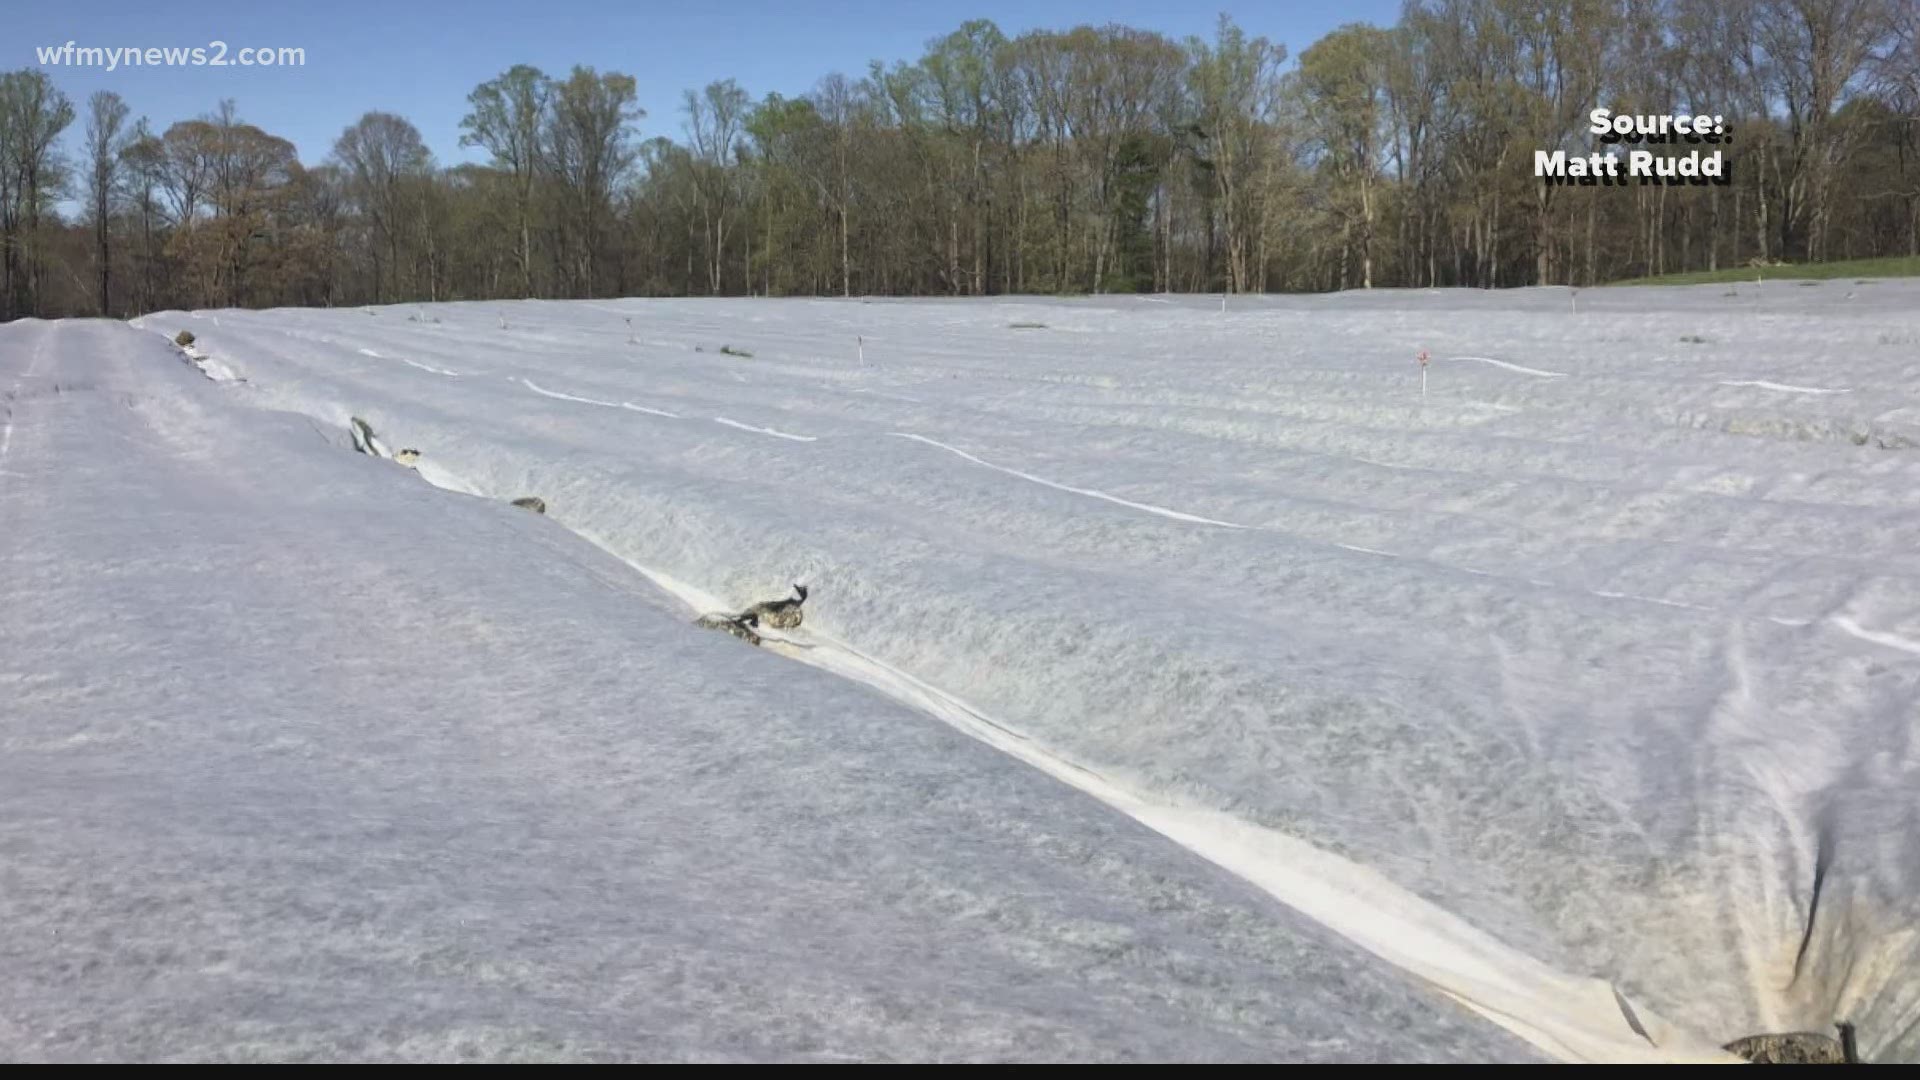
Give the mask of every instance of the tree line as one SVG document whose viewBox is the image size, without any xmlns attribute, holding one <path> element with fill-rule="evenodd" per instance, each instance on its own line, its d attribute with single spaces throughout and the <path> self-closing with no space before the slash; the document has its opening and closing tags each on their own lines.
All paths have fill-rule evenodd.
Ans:
<svg viewBox="0 0 1920 1080">
<path fill-rule="evenodd" d="M 685 94 L 677 109 L 682 138 L 646 137 L 632 77 L 580 67 L 561 77 L 518 65 L 471 91 L 461 139 L 487 161 L 441 166 L 405 117 L 372 111 L 344 130 L 321 163 L 305 166 L 291 143 L 242 120 L 233 102 L 159 130 L 109 91 L 77 107 L 35 69 L 0 74 L 0 317 L 133 314 L 164 307 L 323 305 L 516 297 L 1298 291 L 1384 286 L 1586 285 L 1627 276 L 1771 262 L 1920 254 L 1920 0 L 1408 0 L 1395 26 L 1344 25 L 1296 56 L 1222 17 L 1212 38 L 1183 40 L 1119 25 L 1005 35 L 989 21 L 969 21 L 912 60 L 824 77 L 809 94 L 753 99 L 731 78 Z M 1586 117 L 1595 106 L 1632 114 L 1723 114 L 1732 176 L 1725 186 L 1549 186 L 1532 175 L 1535 149 L 1595 150 Z M 64 153 L 60 137 L 78 122 L 83 152 Z"/>
</svg>

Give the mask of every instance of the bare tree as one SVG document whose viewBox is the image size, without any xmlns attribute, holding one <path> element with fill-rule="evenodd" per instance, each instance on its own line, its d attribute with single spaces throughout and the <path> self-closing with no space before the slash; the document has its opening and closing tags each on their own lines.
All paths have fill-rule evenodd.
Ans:
<svg viewBox="0 0 1920 1080">
<path fill-rule="evenodd" d="M 843 74 L 835 73 L 823 79 L 812 96 L 813 105 L 831 136 L 831 153 L 826 156 L 825 167 L 816 172 L 819 189 L 836 214 L 839 223 L 841 292 L 843 296 L 851 297 L 850 221 L 854 187 L 853 174 L 854 143 L 860 132 L 864 110 L 863 103 L 851 82 Z"/>
<path fill-rule="evenodd" d="M 565 211 L 562 234 L 563 258 L 576 295 L 595 296 L 594 270 L 597 253 L 609 234 L 613 192 L 632 167 L 638 154 L 633 142 L 634 124 L 646 114 L 635 104 L 636 84 L 631 76 L 613 72 L 602 75 L 587 67 L 575 67 L 567 80 L 552 86 L 545 143 L 551 172 L 560 184 Z"/>
<path fill-rule="evenodd" d="M 128 200 L 138 223 L 139 246 L 135 256 L 136 269 L 134 310 L 139 314 L 153 309 L 157 296 L 156 282 L 161 258 L 162 213 L 159 195 L 165 183 L 166 167 L 165 149 L 160 138 L 152 134 L 146 119 L 142 117 L 127 135 L 120 153 Z"/>
<path fill-rule="evenodd" d="M 482 146 L 492 155 L 494 167 L 505 169 L 512 177 L 518 239 L 518 266 L 522 296 L 536 296 L 533 275 L 533 218 L 536 179 L 544 163 L 543 130 L 551 95 L 550 82 L 537 68 L 518 64 L 495 79 L 476 88 L 467 99 L 472 110 L 462 121 L 462 146 Z"/>
<path fill-rule="evenodd" d="M 1822 258 L 1832 184 L 1840 164 L 1852 146 L 1849 129 L 1834 120 L 1842 96 L 1864 72 L 1876 49 L 1894 29 L 1887 0 L 1767 0 L 1756 5 L 1757 34 L 1771 62 L 1772 89 L 1785 108 L 1789 142 L 1779 226 L 1781 249 L 1788 254 Z"/>
<path fill-rule="evenodd" d="M 42 220 L 65 185 L 65 164 L 56 149 L 56 139 L 75 118 L 71 101 L 53 85 L 45 73 L 29 69 L 0 75 L 0 250 L 0 315 L 41 314 L 41 277 L 44 242 Z"/>
<path fill-rule="evenodd" d="M 1274 173 L 1273 138 L 1279 107 L 1279 66 L 1286 56 L 1285 48 L 1262 37 L 1249 39 L 1228 17 L 1221 17 L 1213 44 L 1192 38 L 1188 46 L 1191 58 L 1187 77 L 1194 104 L 1193 153 L 1212 180 L 1212 193 L 1220 208 L 1226 245 L 1227 287 L 1232 292 L 1247 292 L 1254 283 L 1254 255 L 1259 237 L 1264 234 Z"/>
<path fill-rule="evenodd" d="M 1381 67 L 1392 52 L 1388 32 L 1367 26 L 1348 26 L 1327 35 L 1300 56 L 1299 75 L 1307 100 L 1307 111 L 1322 150 L 1325 170 L 1338 202 L 1343 237 L 1340 279 L 1343 287 L 1347 284 L 1348 250 L 1358 252 L 1362 288 L 1374 287 L 1374 231 L 1378 212 L 1376 190 L 1381 161 L 1383 74 Z"/>
<path fill-rule="evenodd" d="M 686 91 L 684 100 L 689 140 L 696 164 L 695 189 L 703 220 L 703 238 L 707 245 L 708 293 L 719 296 L 723 285 L 723 263 L 730 219 L 735 212 L 737 178 L 735 167 L 741 147 L 748 101 L 746 93 L 732 80 L 709 84 L 702 93 Z"/>
<path fill-rule="evenodd" d="M 334 145 L 333 156 L 348 178 L 350 192 L 373 226 L 374 294 L 377 303 L 381 296 L 381 268 L 384 261 L 389 289 L 385 295 L 400 296 L 399 273 L 401 236 L 412 216 L 410 202 L 416 191 L 411 182 L 431 169 L 432 158 L 415 126 L 398 116 L 382 112 L 370 112 L 344 131 Z"/>
<path fill-rule="evenodd" d="M 99 281 L 99 313 L 110 316 L 112 305 L 111 280 L 111 249 L 112 223 L 118 195 L 118 180 L 125 144 L 122 130 L 130 110 L 118 95 L 108 91 L 98 91 L 89 98 L 86 138 L 90 164 L 88 180 L 89 206 L 95 233 Z"/>
</svg>

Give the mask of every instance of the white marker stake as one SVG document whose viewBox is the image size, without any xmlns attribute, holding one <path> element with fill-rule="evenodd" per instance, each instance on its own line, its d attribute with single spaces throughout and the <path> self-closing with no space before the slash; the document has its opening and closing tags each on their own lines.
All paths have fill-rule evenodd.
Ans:
<svg viewBox="0 0 1920 1080">
<path fill-rule="evenodd" d="M 1225 313 L 1227 309 L 1227 294 L 1223 291 L 1221 303 L 1221 313 Z"/>
<path fill-rule="evenodd" d="M 1420 367 L 1422 400 L 1424 406 L 1427 400 L 1427 374 L 1429 362 L 1429 355 L 1426 350 L 1421 350 L 1418 354 L 1417 359 Z"/>
<path fill-rule="evenodd" d="M 863 336 L 856 336 L 857 345 L 858 361 L 861 366 L 864 366 L 864 345 Z"/>
</svg>

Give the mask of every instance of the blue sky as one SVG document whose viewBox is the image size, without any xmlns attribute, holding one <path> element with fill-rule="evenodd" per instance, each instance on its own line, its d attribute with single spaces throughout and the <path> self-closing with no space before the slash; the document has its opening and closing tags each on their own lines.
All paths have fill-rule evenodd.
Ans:
<svg viewBox="0 0 1920 1080">
<path fill-rule="evenodd" d="M 223 96 L 233 98 L 243 119 L 294 142 L 304 162 L 320 162 L 341 130 L 371 108 L 396 112 L 415 122 L 442 164 L 481 158 L 457 145 L 468 91 L 517 62 L 560 75 L 576 63 L 631 74 L 638 80 L 643 136 L 682 136 L 681 93 L 732 76 L 756 99 L 768 92 L 802 93 L 828 72 L 863 73 L 869 61 L 915 59 L 929 39 L 947 33 L 969 18 L 989 18 L 1011 36 L 1028 29 L 1118 22 L 1175 36 L 1210 35 L 1217 13 L 1228 12 L 1249 32 L 1285 42 L 1291 57 L 1338 24 L 1360 20 L 1386 25 L 1396 20 L 1400 0 L 1349 0 L 1334 4 L 1274 0 L 1196 6 L 1143 0 L 967 0 L 951 3 L 732 0 L 670 4 L 600 0 L 475 0 L 441 5 L 335 0 L 288 5 L 220 0 L 70 0 L 8 5 L 0 70 L 39 66 L 35 46 L 202 46 L 224 40 L 233 54 L 242 46 L 294 46 L 306 49 L 306 66 L 296 68 L 188 67 L 101 70 L 53 66 L 44 68 L 80 108 L 95 89 L 114 89 L 157 128 L 210 111 Z M 67 145 L 77 150 L 82 122 L 77 119 Z"/>
</svg>

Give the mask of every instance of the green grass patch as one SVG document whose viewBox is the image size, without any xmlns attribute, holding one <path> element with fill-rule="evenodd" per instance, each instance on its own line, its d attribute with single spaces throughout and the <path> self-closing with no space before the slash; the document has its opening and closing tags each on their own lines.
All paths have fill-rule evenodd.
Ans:
<svg viewBox="0 0 1920 1080">
<path fill-rule="evenodd" d="M 1763 280 L 1821 280 L 1852 277 L 1858 285 L 1872 278 L 1920 277 L 1920 256 L 1899 257 L 1757 267 L 1747 266 L 1628 279 L 1609 283 L 1613 285 L 1647 286 L 1753 282 L 1757 276 Z"/>
<path fill-rule="evenodd" d="M 723 345 L 719 351 L 725 355 L 744 358 L 751 358 L 755 355 L 749 351 L 736 349 L 730 345 Z"/>
<path fill-rule="evenodd" d="M 1009 329 L 1022 330 L 1041 330 L 1048 329 L 1047 324 L 1034 322 L 1017 322 L 1009 324 Z"/>
</svg>

